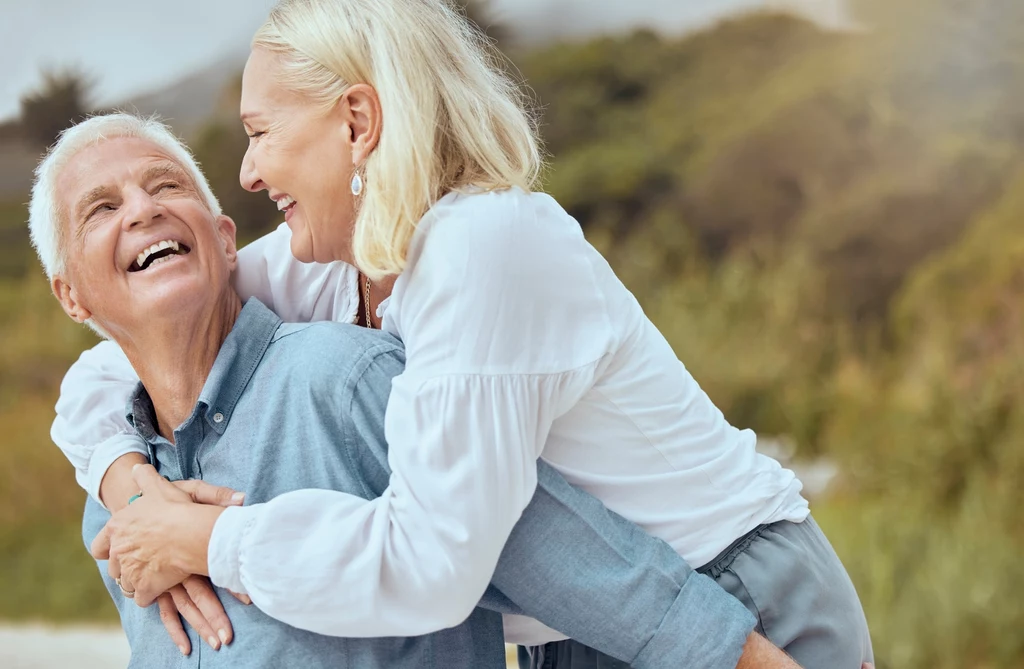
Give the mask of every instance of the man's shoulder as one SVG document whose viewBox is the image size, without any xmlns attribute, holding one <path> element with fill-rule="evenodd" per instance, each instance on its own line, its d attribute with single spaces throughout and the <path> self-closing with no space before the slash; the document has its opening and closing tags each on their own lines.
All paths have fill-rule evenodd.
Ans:
<svg viewBox="0 0 1024 669">
<path fill-rule="evenodd" d="M 328 374 L 337 381 L 339 374 L 348 374 L 358 367 L 382 357 L 404 364 L 404 347 L 399 339 L 388 333 L 351 324 L 332 322 L 317 322 L 313 323 L 282 323 L 272 340 L 267 353 L 275 359 L 312 374 Z"/>
</svg>

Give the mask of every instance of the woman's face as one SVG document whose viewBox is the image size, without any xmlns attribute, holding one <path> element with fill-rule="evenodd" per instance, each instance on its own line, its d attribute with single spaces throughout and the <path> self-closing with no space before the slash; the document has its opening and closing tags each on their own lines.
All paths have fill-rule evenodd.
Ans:
<svg viewBox="0 0 1024 669">
<path fill-rule="evenodd" d="M 278 54 L 257 47 L 251 53 L 242 76 L 241 119 L 250 140 L 240 171 L 240 184 L 252 193 L 265 189 L 285 215 L 285 219 L 292 232 L 291 250 L 296 259 L 305 262 L 351 261 L 351 241 L 354 216 L 354 201 L 350 186 L 353 169 L 353 125 L 346 104 L 340 103 L 326 111 L 302 95 L 281 85 L 285 75 Z"/>
</svg>

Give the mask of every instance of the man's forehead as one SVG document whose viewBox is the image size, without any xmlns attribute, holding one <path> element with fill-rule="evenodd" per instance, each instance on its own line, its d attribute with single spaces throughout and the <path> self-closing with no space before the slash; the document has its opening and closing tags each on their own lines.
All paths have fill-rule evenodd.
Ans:
<svg viewBox="0 0 1024 669">
<path fill-rule="evenodd" d="M 61 171 L 60 176 L 64 190 L 87 191 L 96 186 L 142 176 L 147 171 L 156 166 L 166 166 L 171 170 L 187 173 L 185 169 L 154 142 L 137 137 L 117 137 L 109 139 L 101 139 L 78 152 Z"/>
</svg>

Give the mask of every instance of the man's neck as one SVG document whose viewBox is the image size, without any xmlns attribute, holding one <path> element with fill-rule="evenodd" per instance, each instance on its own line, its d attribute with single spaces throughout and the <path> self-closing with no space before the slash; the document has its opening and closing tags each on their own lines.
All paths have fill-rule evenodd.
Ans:
<svg viewBox="0 0 1024 669">
<path fill-rule="evenodd" d="M 234 326 L 242 307 L 239 296 L 229 288 L 221 299 L 208 306 L 198 308 L 184 317 L 168 317 L 143 329 L 142 335 L 134 337 L 128 342 L 119 342 L 146 390 L 153 404 L 159 434 L 173 443 L 175 430 L 191 416 L 222 345 Z"/>
</svg>

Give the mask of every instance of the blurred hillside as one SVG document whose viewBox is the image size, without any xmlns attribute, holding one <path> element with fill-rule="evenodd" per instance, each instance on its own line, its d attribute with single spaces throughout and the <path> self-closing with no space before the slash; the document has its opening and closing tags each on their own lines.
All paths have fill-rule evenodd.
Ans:
<svg viewBox="0 0 1024 669">
<path fill-rule="evenodd" d="M 815 502 L 816 515 L 847 564 L 869 612 L 879 669 L 1024 668 L 1024 571 L 1018 567 L 1024 546 L 1024 376 L 1024 88 L 1024 4 L 1015 0 L 866 0 L 854 8 L 866 31 L 836 34 L 787 15 L 759 14 L 731 20 L 687 38 L 671 39 L 644 32 L 511 54 L 540 102 L 550 163 L 547 188 L 579 221 L 731 422 L 791 442 L 801 457 L 828 457 L 841 471 L 827 498 Z M 68 619 L 113 614 L 76 536 L 81 494 L 65 461 L 46 435 L 62 371 L 92 339 L 64 317 L 48 294 L 26 243 L 23 193 L 0 205 L 0 419 L 5 436 L 0 463 L 0 616 Z M 235 119 L 238 79 L 230 79 L 204 122 L 184 132 L 247 239 L 269 229 L 277 218 L 268 203 L 237 188 L 237 168 L 246 140 Z"/>
</svg>

